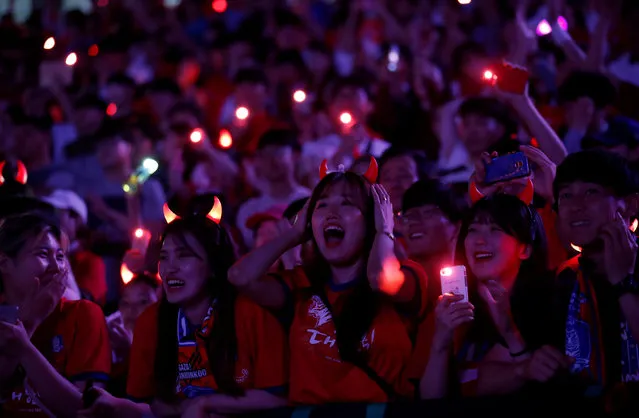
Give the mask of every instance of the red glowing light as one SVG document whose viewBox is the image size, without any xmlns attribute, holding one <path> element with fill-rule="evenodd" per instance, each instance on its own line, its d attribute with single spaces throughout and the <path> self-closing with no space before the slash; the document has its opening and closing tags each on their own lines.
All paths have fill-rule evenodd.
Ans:
<svg viewBox="0 0 639 418">
<path fill-rule="evenodd" d="M 249 110 L 245 107 L 240 107 L 236 109 L 235 115 L 237 119 L 241 120 L 245 120 L 248 118 L 250 114 Z"/>
<path fill-rule="evenodd" d="M 227 10 L 228 4 L 226 0 L 213 0 L 212 5 L 212 9 L 217 13 L 223 13 Z"/>
<path fill-rule="evenodd" d="M 233 142 L 232 136 L 228 130 L 221 130 L 218 142 L 218 144 L 221 148 L 226 149 L 230 148 L 232 146 Z"/>
<path fill-rule="evenodd" d="M 107 106 L 106 113 L 107 115 L 111 117 L 115 116 L 118 110 L 117 106 L 115 103 L 111 103 Z"/>
<path fill-rule="evenodd" d="M 298 90 L 294 92 L 293 96 L 293 100 L 298 103 L 303 103 L 306 99 L 307 95 L 306 94 L 303 90 Z"/>
<path fill-rule="evenodd" d="M 94 44 L 90 46 L 88 50 L 88 55 L 92 57 L 94 57 L 98 55 L 99 53 L 99 47 L 95 44 Z"/>
<path fill-rule="evenodd" d="M 198 128 L 198 129 L 193 130 L 191 134 L 190 135 L 190 141 L 193 143 L 197 143 L 201 142 L 204 138 L 204 134 L 202 130 Z"/>
<path fill-rule="evenodd" d="M 448 267 L 447 267 L 440 269 L 440 275 L 443 276 L 451 276 L 452 274 L 452 269 Z"/>
<path fill-rule="evenodd" d="M 339 118 L 341 123 L 345 125 L 352 123 L 353 119 L 352 115 L 351 114 L 347 112 L 343 112 L 340 116 Z"/>
</svg>

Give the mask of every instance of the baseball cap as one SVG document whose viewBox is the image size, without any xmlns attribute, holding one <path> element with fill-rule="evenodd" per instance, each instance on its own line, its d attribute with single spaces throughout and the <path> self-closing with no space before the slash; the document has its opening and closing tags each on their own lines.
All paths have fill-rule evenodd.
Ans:
<svg viewBox="0 0 639 418">
<path fill-rule="evenodd" d="M 88 218 L 88 210 L 86 204 L 82 198 L 74 192 L 69 190 L 61 190 L 59 189 L 54 191 L 48 196 L 41 198 L 44 202 L 48 203 L 54 207 L 61 210 L 70 210 L 76 213 L 86 225 Z"/>
</svg>

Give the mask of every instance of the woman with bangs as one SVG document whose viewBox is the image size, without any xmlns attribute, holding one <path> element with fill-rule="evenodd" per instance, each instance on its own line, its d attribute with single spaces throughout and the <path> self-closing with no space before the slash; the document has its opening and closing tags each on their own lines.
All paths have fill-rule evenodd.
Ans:
<svg viewBox="0 0 639 418">
<path fill-rule="evenodd" d="M 116 398 L 103 392 L 85 416 L 107 416 L 120 417 L 145 415 L 152 411 L 155 416 L 216 416 L 220 414 L 244 413 L 284 406 L 288 376 L 285 360 L 287 355 L 285 333 L 275 317 L 243 297 L 238 299 L 236 289 L 227 282 L 227 272 L 235 260 L 234 248 L 227 232 L 210 216 L 217 211 L 215 206 L 207 216 L 190 216 L 176 219 L 167 225 L 162 240 L 159 268 L 164 294 L 161 300 L 142 313 L 135 326 L 127 384 L 127 396 L 141 403 Z"/>
<path fill-rule="evenodd" d="M 423 308 L 426 281 L 420 265 L 399 262 L 394 254 L 393 211 L 388 194 L 381 185 L 371 183 L 376 177 L 376 162 L 372 159 L 365 175 L 341 171 L 325 174 L 293 225 L 283 223 L 284 232 L 274 241 L 251 252 L 237 262 L 229 272 L 229 281 L 258 303 L 277 312 L 290 327 L 289 344 L 291 373 L 289 399 L 292 404 L 318 404 L 344 402 L 386 402 L 404 394 L 405 387 L 400 384 L 400 374 L 411 354 L 412 345 L 404 321 L 404 315 L 417 316 Z M 313 244 L 314 254 L 306 265 L 279 273 L 268 273 L 269 268 L 283 253 L 308 240 Z"/>
<path fill-rule="evenodd" d="M 552 275 L 547 270 L 547 246 L 541 219 L 533 207 L 513 195 L 497 194 L 482 199 L 474 204 L 461 227 L 456 250 L 456 263 L 467 267 L 469 299 L 466 303 L 460 295 L 445 294 L 440 297 L 434 312 L 436 319 L 429 360 L 420 383 L 420 393 L 423 400 L 458 395 L 483 395 L 507 391 L 514 387 L 511 382 L 502 381 L 499 367 L 522 367 L 523 373 L 528 373 L 531 354 L 552 339 L 548 332 L 552 302 Z"/>
</svg>

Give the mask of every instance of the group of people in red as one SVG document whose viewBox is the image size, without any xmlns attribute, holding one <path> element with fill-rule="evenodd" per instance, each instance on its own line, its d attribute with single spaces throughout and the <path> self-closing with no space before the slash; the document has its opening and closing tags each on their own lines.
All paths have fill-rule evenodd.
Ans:
<svg viewBox="0 0 639 418">
<path fill-rule="evenodd" d="M 181 416 L 188 417 L 223 416 L 286 406 L 352 402 L 375 403 L 400 400 L 492 395 L 560 388 L 599 394 L 624 388 L 639 380 L 639 281 L 636 275 L 637 242 L 630 226 L 639 211 L 639 182 L 623 158 L 604 151 L 584 151 L 569 155 L 557 168 L 552 188 L 555 212 L 542 217 L 531 190 L 536 178 L 511 181 L 496 188 L 486 188 L 479 168 L 471 185 L 472 206 L 460 213 L 448 189 L 435 181 L 419 181 L 405 192 L 399 217 L 385 188 L 377 183 L 377 163 L 372 159 L 365 173 L 322 168 L 322 178 L 302 210 L 280 223 L 279 237 L 238 259 L 229 233 L 220 225 L 221 207 L 218 199 L 208 213 L 173 214 L 162 235 L 159 268 L 162 290 L 157 301 L 151 280 L 134 279 L 127 287 L 148 286 L 148 306 L 136 320 L 126 376 L 127 398 L 114 396 L 106 390 L 113 354 L 103 312 L 93 302 L 63 300 L 67 270 L 64 233 L 44 216 L 32 211 L 5 218 L 0 225 L 0 299 L 4 307 L 19 306 L 17 319 L 0 321 L 0 382 L 3 416 Z M 581 252 L 552 272 L 549 266 L 548 236 L 558 233 Z M 441 292 L 439 269 L 449 266 L 464 266 L 467 272 L 467 295 Z M 301 249 L 302 264 L 290 270 L 272 268 L 285 253 Z"/>
</svg>

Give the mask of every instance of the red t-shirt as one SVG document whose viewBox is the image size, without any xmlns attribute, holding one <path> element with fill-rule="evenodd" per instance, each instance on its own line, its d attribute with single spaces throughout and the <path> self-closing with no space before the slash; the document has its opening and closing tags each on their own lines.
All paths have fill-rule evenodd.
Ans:
<svg viewBox="0 0 639 418">
<path fill-rule="evenodd" d="M 341 360 L 335 336 L 336 332 L 331 313 L 333 311 L 339 314 L 346 298 L 350 293 L 353 286 L 327 285 L 326 294 L 331 310 L 327 308 L 319 296 L 305 294 L 310 285 L 303 269 L 297 268 L 274 275 L 292 292 L 293 318 L 289 336 L 289 345 L 291 356 L 291 368 L 289 399 L 292 404 L 316 404 L 350 402 L 365 402 L 372 403 L 389 401 L 386 392 L 361 368 Z M 364 357 L 367 365 L 384 381 L 401 393 L 400 376 L 411 355 L 412 345 L 405 322 L 393 303 L 389 300 L 381 308 L 370 329 L 361 341 L 360 349 L 365 352 Z M 404 268 L 405 273 L 413 274 L 414 265 Z"/>
<path fill-rule="evenodd" d="M 276 318 L 266 311 L 244 298 L 238 298 L 235 308 L 235 320 L 238 352 L 235 367 L 235 380 L 243 389 L 258 389 L 284 393 L 288 382 L 286 339 L 284 331 Z M 156 352 L 159 302 L 145 310 L 136 323 L 133 343 L 131 349 L 129 371 L 127 383 L 127 395 L 133 399 L 148 400 L 154 397 L 156 392 L 154 373 L 154 365 Z M 179 347 L 177 394 L 183 398 L 188 398 L 215 393 L 218 388 L 214 377 L 210 371 L 205 339 L 200 332 L 196 332 L 194 342 L 190 344 L 183 344 Z"/>
<path fill-rule="evenodd" d="M 85 381 L 90 379 L 95 381 L 106 382 L 109 376 L 111 365 L 111 353 L 105 318 L 99 306 L 91 302 L 83 300 L 75 301 L 62 300 L 55 309 L 38 328 L 32 338 L 32 342 L 62 376 L 73 382 Z M 10 397 L 3 406 L 2 416 L 9 418 L 27 417 L 31 418 L 42 417 L 48 417 L 33 400 L 22 385 L 12 391 Z"/>
<path fill-rule="evenodd" d="M 86 292 L 94 302 L 102 306 L 105 304 L 107 291 L 105 264 L 101 257 L 89 251 L 81 250 L 72 254 L 69 258 L 72 270 L 77 283 L 82 292 Z"/>
</svg>

